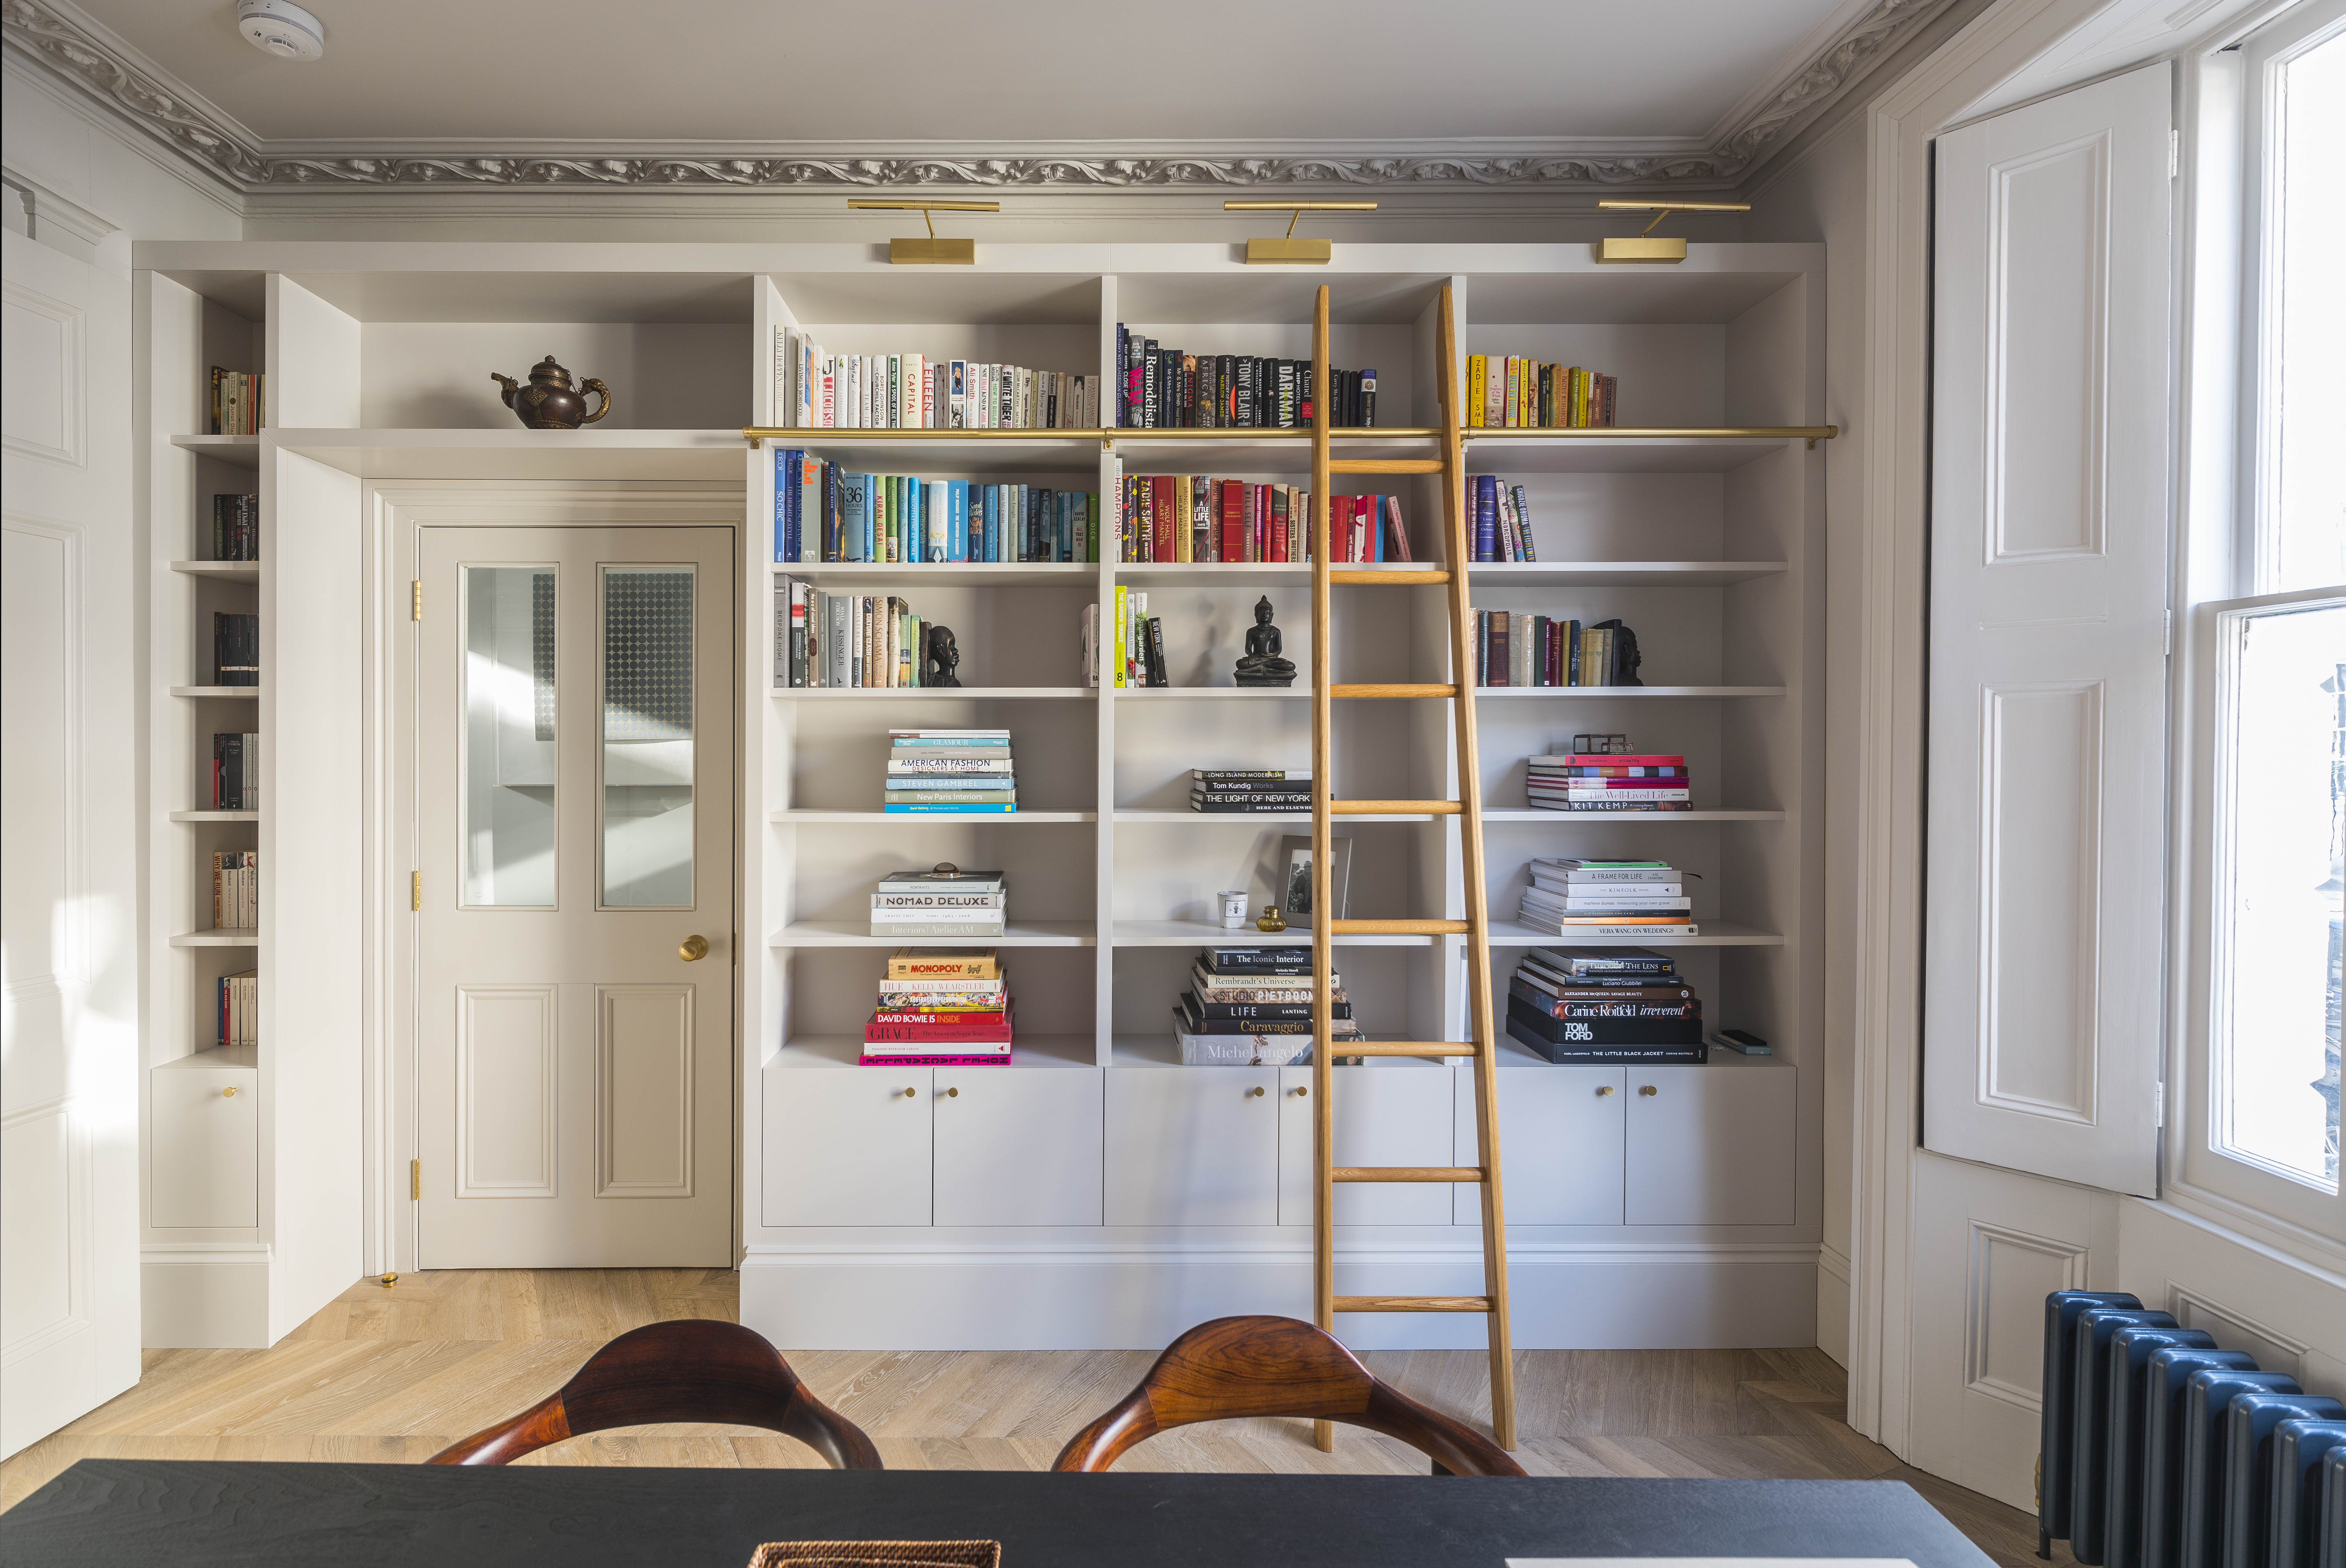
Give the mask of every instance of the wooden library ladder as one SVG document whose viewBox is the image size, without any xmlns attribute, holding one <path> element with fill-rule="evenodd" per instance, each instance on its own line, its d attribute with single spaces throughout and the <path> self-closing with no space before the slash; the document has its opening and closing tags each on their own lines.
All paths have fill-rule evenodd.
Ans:
<svg viewBox="0 0 2346 1568">
<path fill-rule="evenodd" d="M 1441 289 L 1437 346 L 1441 456 L 1431 459 L 1338 459 L 1331 454 L 1330 289 L 1321 285 L 1314 307 L 1312 457 L 1313 867 L 1332 864 L 1332 826 L 1338 816 L 1421 813 L 1460 818 L 1464 919 L 1315 919 L 1311 927 L 1314 986 L 1314 1311 L 1318 1327 L 1332 1332 L 1334 1314 L 1363 1312 L 1472 1312 L 1484 1314 L 1487 1326 L 1493 1432 L 1502 1449 L 1517 1448 L 1497 1123 L 1496 1053 L 1484 877 L 1482 808 L 1472 672 L 1475 667 L 1466 565 L 1472 555 L 1464 496 L 1457 348 L 1450 288 Z M 1440 1058 L 1466 1055 L 1473 1063 L 1478 1153 L 1474 1166 L 1339 1166 L 1334 1165 L 1332 938 L 1342 933 L 1465 935 L 1471 1042 L 1347 1041 L 1344 1055 Z M 1484 1295 L 1454 1297 L 1334 1294 L 1333 1198 L 1335 1183 L 1475 1183 L 1480 1191 Z M 1454 718 L 1460 799 L 1453 800 L 1335 799 L 1331 708 L 1337 700 L 1448 699 Z M 1340 684 L 1332 680 L 1331 586 L 1366 584 L 1444 586 L 1449 610 L 1452 684 Z M 1350 474 L 1442 474 L 1445 547 L 1442 569 L 1402 571 L 1331 567 L 1329 518 L 1332 475 Z M 1333 1423 L 1315 1421 L 1317 1448 L 1333 1451 Z"/>
</svg>

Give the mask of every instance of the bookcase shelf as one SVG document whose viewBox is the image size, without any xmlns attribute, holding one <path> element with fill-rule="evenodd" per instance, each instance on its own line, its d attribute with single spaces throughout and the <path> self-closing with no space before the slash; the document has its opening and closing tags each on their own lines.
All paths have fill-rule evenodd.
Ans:
<svg viewBox="0 0 2346 1568">
<path fill-rule="evenodd" d="M 866 921 L 801 921 L 791 922 L 769 937 L 768 945 L 774 949 L 848 947 L 883 949 L 923 945 L 920 939 L 870 935 Z M 1007 921 L 1005 933 L 997 937 L 930 939 L 925 945 L 1017 947 L 1081 947 L 1096 945 L 1096 929 L 1091 921 Z"/>
<path fill-rule="evenodd" d="M 222 822 L 256 822 L 260 819 L 259 810 L 178 810 L 168 813 L 168 820 L 180 823 Z"/>
<path fill-rule="evenodd" d="M 277 449 L 308 458 L 347 473 L 372 479 L 480 479 L 508 480 L 740 481 L 746 450 L 737 429 L 583 429 L 573 431 L 534 431 L 516 425 L 496 429 L 280 428 L 269 433 Z"/>
<path fill-rule="evenodd" d="M 1630 699 L 1642 700 L 1680 698 L 1709 699 L 1783 697 L 1788 689 L 1781 686 L 1616 686 L 1612 687 L 1477 687 L 1476 701 L 1536 699 Z"/>
<path fill-rule="evenodd" d="M 1285 932 L 1271 933 L 1259 932 L 1250 923 L 1239 931 L 1230 931 L 1214 922 L 1175 921 L 1118 920 L 1112 924 L 1112 942 L 1117 947 L 1231 947 L 1281 946 L 1310 947 L 1312 933 L 1307 929 L 1290 925 Z M 1332 940 L 1337 946 L 1431 947 L 1441 938 L 1412 934 L 1338 933 Z"/>
<path fill-rule="evenodd" d="M 1490 929 L 1490 940 L 1494 948 L 1560 945 L 1620 947 L 1647 946 L 1667 948 L 1703 947 L 1781 946 L 1787 941 L 1781 934 L 1726 921 L 1698 920 L 1698 936 L 1648 936 L 1630 937 L 1560 936 L 1498 918 L 1494 913 Z"/>
<path fill-rule="evenodd" d="M 258 560 L 226 561 L 204 560 L 181 560 L 169 563 L 172 571 L 194 576 L 230 581 L 257 585 L 260 580 L 260 564 Z"/>
<path fill-rule="evenodd" d="M 170 945 L 178 948 L 222 947 L 246 947 L 259 945 L 260 933 L 257 928 L 215 928 L 176 934 L 170 938 Z"/>
<path fill-rule="evenodd" d="M 850 824 L 882 825 L 892 827 L 929 824 L 965 827 L 970 825 L 1011 826 L 1096 822 L 1096 812 L 1025 810 L 1010 813 L 892 813 L 878 810 L 839 810 L 814 809 L 791 809 L 769 812 L 770 822 L 813 826 Z"/>
<path fill-rule="evenodd" d="M 769 687 L 773 698 L 796 703 L 870 702 L 956 702 L 976 700 L 1060 700 L 1095 697 L 1095 689 L 1079 687 Z"/>
<path fill-rule="evenodd" d="M 1560 561 L 1477 564 L 1469 568 L 1470 585 L 1497 588 L 1568 586 L 1611 587 L 1724 587 L 1782 574 L 1788 568 L 1783 561 Z"/>
<path fill-rule="evenodd" d="M 1097 578 L 1097 564 L 1076 563 L 840 563 L 775 564 L 773 573 L 813 582 L 832 592 L 867 585 L 881 591 L 911 592 L 923 585 L 999 586 L 1064 585 Z"/>
<path fill-rule="evenodd" d="M 1256 826 L 1309 824 L 1312 819 L 1310 811 L 1244 813 L 1133 809 L 1115 812 L 1116 822 L 1135 824 L 1150 823 L 1199 825 L 1246 825 Z M 1344 823 L 1429 823 L 1434 820 L 1430 814 L 1378 814 L 1352 816 L 1342 819 Z"/>
<path fill-rule="evenodd" d="M 253 435 L 183 434 L 170 436 L 170 445 L 231 465 L 257 469 L 260 460 L 260 437 Z"/>
<path fill-rule="evenodd" d="M 1780 809 L 1698 809 L 1683 812 L 1576 812 L 1532 809 L 1484 809 L 1484 817 L 1486 823 L 1534 825 L 1554 828 L 1654 822 L 1686 824 L 1727 821 L 1783 821 L 1787 814 Z"/>
<path fill-rule="evenodd" d="M 168 689 L 172 697 L 193 698 L 225 698 L 259 700 L 263 694 L 261 686 L 237 687 L 185 685 L 173 685 Z"/>
<path fill-rule="evenodd" d="M 1094 1044 L 1090 1035 L 1020 1033 L 1005 1070 L 988 1066 L 981 1071 L 1050 1069 L 1091 1069 L 1096 1066 Z M 855 1067 L 861 1052 L 861 1036 L 851 1034 L 795 1035 L 769 1060 L 768 1065 L 786 1070 Z M 884 1073 L 889 1069 L 875 1066 L 871 1072 Z"/>
</svg>

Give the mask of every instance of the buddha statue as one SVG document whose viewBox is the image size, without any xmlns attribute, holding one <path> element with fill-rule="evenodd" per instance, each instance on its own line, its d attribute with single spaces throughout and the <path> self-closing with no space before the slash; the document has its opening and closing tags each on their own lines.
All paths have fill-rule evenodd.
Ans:
<svg viewBox="0 0 2346 1568">
<path fill-rule="evenodd" d="M 1285 687 L 1291 686 L 1297 674 L 1297 665 L 1280 657 L 1282 641 L 1279 628 L 1272 623 L 1273 607 L 1266 595 L 1255 606 L 1255 625 L 1249 628 L 1246 638 L 1246 656 L 1237 662 L 1234 682 L 1240 687 Z"/>
</svg>

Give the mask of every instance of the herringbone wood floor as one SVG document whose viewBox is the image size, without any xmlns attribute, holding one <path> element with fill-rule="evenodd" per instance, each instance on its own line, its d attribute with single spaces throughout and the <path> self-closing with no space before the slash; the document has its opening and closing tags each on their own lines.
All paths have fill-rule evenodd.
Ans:
<svg viewBox="0 0 2346 1568">
<path fill-rule="evenodd" d="M 0 1509 L 12 1504 L 84 1456 L 413 1462 L 545 1397 L 602 1342 L 643 1323 L 680 1317 L 736 1318 L 736 1276 L 708 1270 L 442 1271 L 355 1286 L 270 1350 L 148 1350 L 138 1387 L 0 1464 Z M 2035 1568 L 2031 1517 L 1910 1469 L 1844 1424 L 1841 1370 L 1818 1349 L 1517 1352 L 1522 1464 L 1537 1475 L 1901 1479 L 1914 1485 L 1990 1554 L 2011 1568 Z M 1129 1390 L 1153 1359 L 1153 1352 L 785 1352 L 802 1378 L 873 1438 L 889 1467 L 1034 1470 L 1046 1467 L 1068 1434 Z M 1191 1428 L 1153 1440 L 1122 1461 L 1122 1468 L 1229 1471 L 1423 1472 L 1423 1458 L 1377 1435 L 1342 1428 L 1334 1455 L 1316 1451 L 1306 1422 L 1245 1420 Z M 746 1428 L 645 1428 L 575 1439 L 520 1462 L 709 1466 L 812 1466 L 812 1453 L 787 1439 Z M 1363 1358 L 1379 1376 L 1437 1408 L 1478 1422 L 1487 1420 L 1487 1384 L 1480 1351 L 1372 1352 Z"/>
</svg>

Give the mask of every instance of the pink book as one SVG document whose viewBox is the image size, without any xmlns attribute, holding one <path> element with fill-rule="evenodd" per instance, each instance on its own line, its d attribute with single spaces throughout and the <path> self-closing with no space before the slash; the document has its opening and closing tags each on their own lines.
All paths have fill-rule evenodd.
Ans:
<svg viewBox="0 0 2346 1568">
<path fill-rule="evenodd" d="M 943 1066 L 964 1067 L 1009 1065 L 1009 1055 L 976 1056 L 944 1054 L 910 1056 L 860 1056 L 859 1066 Z"/>
</svg>

